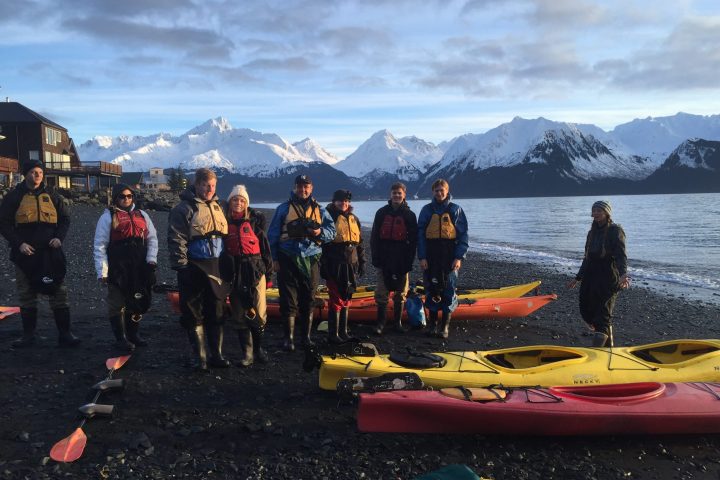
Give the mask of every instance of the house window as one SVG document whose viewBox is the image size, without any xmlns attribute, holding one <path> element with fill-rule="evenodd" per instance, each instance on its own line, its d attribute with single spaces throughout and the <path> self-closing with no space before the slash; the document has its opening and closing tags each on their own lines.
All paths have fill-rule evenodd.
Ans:
<svg viewBox="0 0 720 480">
<path fill-rule="evenodd" d="M 69 177 L 58 177 L 57 182 L 57 187 L 66 189 L 70 189 L 71 187 L 71 182 Z"/>
<path fill-rule="evenodd" d="M 39 161 L 40 159 L 39 155 L 39 151 L 35 150 L 30 150 L 29 153 L 29 160 L 34 160 Z"/>
<path fill-rule="evenodd" d="M 57 144 L 62 142 L 62 133 L 58 130 L 49 127 L 45 127 L 46 140 L 46 144 L 56 146 Z"/>
<path fill-rule="evenodd" d="M 45 154 L 45 168 L 52 170 L 64 170 L 68 171 L 71 170 L 70 156 L 46 151 Z"/>
</svg>

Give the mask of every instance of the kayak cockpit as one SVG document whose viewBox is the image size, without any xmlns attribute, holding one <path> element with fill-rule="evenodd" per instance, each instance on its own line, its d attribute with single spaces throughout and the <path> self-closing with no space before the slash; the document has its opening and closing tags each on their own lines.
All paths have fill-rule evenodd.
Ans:
<svg viewBox="0 0 720 480">
<path fill-rule="evenodd" d="M 570 349 L 547 347 L 549 348 L 517 349 L 511 349 L 493 352 L 490 352 L 483 358 L 495 366 L 507 369 L 526 369 L 540 367 L 562 362 L 566 362 L 574 360 L 579 361 L 586 357 L 584 354 Z"/>
<path fill-rule="evenodd" d="M 666 389 L 666 384 L 655 382 L 642 382 L 638 383 L 607 385 L 573 386 L 557 387 L 553 387 L 549 389 L 552 394 L 562 398 L 570 398 L 598 403 L 638 402 L 647 400 L 658 397 L 664 393 Z"/>
<path fill-rule="evenodd" d="M 635 349 L 629 349 L 630 354 L 646 362 L 662 365 L 668 365 L 681 363 L 697 359 L 708 354 L 720 351 L 720 347 L 717 342 L 686 340 L 677 340 L 679 341 L 666 342 L 650 345 Z"/>
</svg>

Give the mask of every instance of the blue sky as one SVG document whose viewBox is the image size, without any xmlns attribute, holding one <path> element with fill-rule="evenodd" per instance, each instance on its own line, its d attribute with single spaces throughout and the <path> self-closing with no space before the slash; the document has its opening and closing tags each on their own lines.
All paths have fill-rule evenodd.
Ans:
<svg viewBox="0 0 720 480">
<path fill-rule="evenodd" d="M 212 117 L 225 116 L 234 127 L 279 134 L 291 143 L 309 136 L 342 158 L 376 131 L 386 128 L 398 136 L 414 135 L 436 143 L 467 133 L 480 133 L 518 116 L 595 124 L 607 130 L 638 117 L 673 115 L 679 111 L 704 115 L 720 113 L 720 5 L 717 1 L 663 0 L 508 0 L 416 1 L 394 0 L 290 0 L 261 2 L 250 0 L 65 0 L 61 3 L 42 0 L 0 1 L 0 51 L 0 95 L 22 103 L 64 125 L 79 144 L 95 135 L 144 135 L 161 132 L 180 134 Z"/>
</svg>

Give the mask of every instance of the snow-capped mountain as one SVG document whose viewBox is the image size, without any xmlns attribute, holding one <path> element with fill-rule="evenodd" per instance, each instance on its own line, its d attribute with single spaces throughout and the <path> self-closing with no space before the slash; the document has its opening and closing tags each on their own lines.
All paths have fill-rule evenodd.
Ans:
<svg viewBox="0 0 720 480">
<path fill-rule="evenodd" d="M 684 113 L 681 112 L 673 116 L 639 119 L 616 126 L 609 134 L 612 138 L 626 146 L 629 152 L 639 156 L 647 157 L 659 165 L 684 141 L 691 138 L 701 138 L 707 140 L 720 140 L 720 115 L 703 116 Z"/>
<path fill-rule="evenodd" d="M 468 170 L 481 171 L 494 167 L 507 168 L 523 164 L 539 164 L 554 165 L 559 175 L 580 180 L 614 177 L 638 180 L 647 177 L 657 167 L 650 162 L 627 153 L 605 132 L 596 126 L 549 121 L 544 118 L 529 120 L 517 117 L 510 122 L 503 124 L 483 134 L 467 134 L 457 138 L 437 165 L 427 173 L 430 177 L 442 174 L 453 177 Z"/>
<path fill-rule="evenodd" d="M 720 141 L 711 141 L 699 139 L 691 139 L 684 142 L 675 149 L 658 169 L 643 182 L 642 188 L 648 193 L 674 193 L 707 192 L 717 191 L 720 184 Z"/>
<path fill-rule="evenodd" d="M 332 166 L 340 161 L 336 156 L 326 150 L 316 142 L 308 137 L 302 140 L 293 144 L 293 145 L 301 155 L 313 160 L 325 163 Z"/>
<path fill-rule="evenodd" d="M 390 175 L 402 180 L 409 181 L 418 180 L 428 167 L 439 161 L 443 152 L 433 144 L 413 136 L 398 139 L 385 129 L 374 134 L 345 159 L 334 166 L 348 176 L 357 178 L 367 185 L 372 184 L 380 178 Z"/>
<path fill-rule="evenodd" d="M 267 134 L 248 129 L 234 129 L 226 119 L 220 117 L 208 121 L 177 137 L 166 134 L 143 137 L 97 137 L 81 145 L 78 150 L 82 161 L 106 161 L 122 165 L 125 171 L 145 171 L 153 167 L 169 168 L 181 165 L 186 169 L 194 169 L 200 167 L 221 168 L 230 172 L 263 177 L 274 174 L 278 169 L 297 163 L 305 163 L 323 160 L 324 156 L 332 158 L 318 146 L 312 150 L 313 156 L 302 153 L 294 146 L 275 134 Z"/>
</svg>

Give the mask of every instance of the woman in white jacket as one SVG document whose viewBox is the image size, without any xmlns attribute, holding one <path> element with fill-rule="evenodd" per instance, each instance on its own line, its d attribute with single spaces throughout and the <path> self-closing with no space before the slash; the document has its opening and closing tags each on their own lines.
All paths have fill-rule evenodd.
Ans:
<svg viewBox="0 0 720 480">
<path fill-rule="evenodd" d="M 94 258 L 98 281 L 107 286 L 108 292 L 107 301 L 109 318 L 116 341 L 116 346 L 123 351 L 132 351 L 137 346 L 144 346 L 148 344 L 138 335 L 139 323 L 143 314 L 149 309 L 151 301 L 151 288 L 154 283 L 158 249 L 158 241 L 155 227 L 146 212 L 135 208 L 134 199 L 135 192 L 129 185 L 117 184 L 112 188 L 112 204 L 103 213 L 97 223 L 94 241 Z"/>
</svg>

